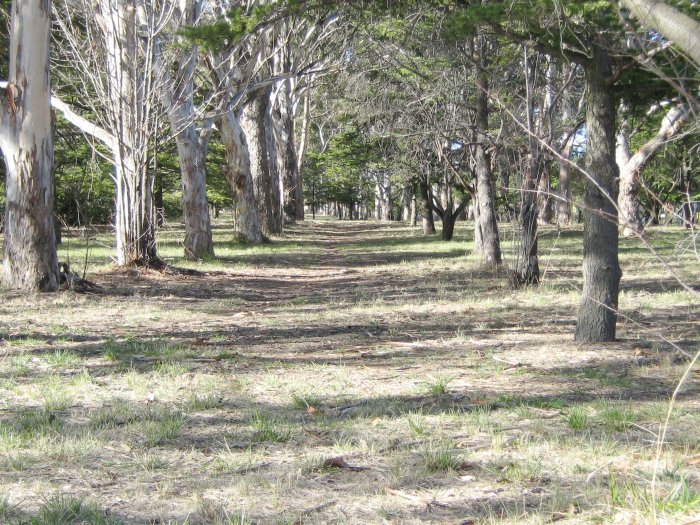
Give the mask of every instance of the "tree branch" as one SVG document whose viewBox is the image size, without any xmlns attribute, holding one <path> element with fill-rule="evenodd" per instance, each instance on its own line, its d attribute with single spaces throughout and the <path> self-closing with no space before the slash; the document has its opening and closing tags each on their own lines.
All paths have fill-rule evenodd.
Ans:
<svg viewBox="0 0 700 525">
<path fill-rule="evenodd" d="M 665 2 L 661 0 L 620 0 L 621 4 L 630 11 L 641 24 L 659 32 L 674 43 L 690 57 L 696 64 L 700 65 L 700 23 Z"/>
<path fill-rule="evenodd" d="M 625 164 L 624 168 L 626 171 L 641 172 L 646 166 L 668 141 L 679 134 L 685 124 L 690 120 L 692 113 L 689 106 L 684 104 L 680 104 L 671 108 L 664 118 L 660 127 L 655 136 L 648 141 L 633 154 Z"/>
<path fill-rule="evenodd" d="M 466 194 L 465 197 L 457 208 L 452 214 L 452 218 L 455 219 L 459 216 L 466 207 L 470 201 L 470 199 L 466 198 Z"/>
<path fill-rule="evenodd" d="M 51 106 L 60 112 L 67 121 L 74 125 L 84 133 L 96 139 L 112 150 L 115 149 L 118 143 L 116 138 L 111 134 L 96 124 L 89 121 L 76 113 L 69 105 L 65 103 L 56 96 L 51 96 Z"/>
</svg>

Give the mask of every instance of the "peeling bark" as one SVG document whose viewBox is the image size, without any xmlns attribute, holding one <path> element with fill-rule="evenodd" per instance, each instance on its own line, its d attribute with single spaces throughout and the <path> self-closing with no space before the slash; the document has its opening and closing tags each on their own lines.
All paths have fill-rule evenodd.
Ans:
<svg viewBox="0 0 700 525">
<path fill-rule="evenodd" d="M 234 230 L 241 241 L 251 243 L 261 243 L 263 239 L 256 206 L 253 182 L 250 169 L 250 163 L 245 136 L 236 115 L 231 111 L 220 118 L 221 139 L 226 149 L 226 158 L 225 175 L 233 192 L 234 210 Z"/>
<path fill-rule="evenodd" d="M 267 235 L 279 234 L 282 230 L 280 203 L 279 181 L 272 164 L 273 160 L 270 154 L 269 143 L 267 134 L 269 129 L 267 114 L 269 103 L 269 90 L 261 89 L 250 94 L 248 99 L 241 112 L 240 124 L 245 134 L 250 161 L 250 170 L 254 186 L 256 200 L 262 232 Z"/>
<path fill-rule="evenodd" d="M 48 292 L 57 290 L 59 283 L 59 269 L 57 259 L 54 227 L 53 136 L 50 102 L 49 38 L 51 3 L 47 0 L 13 1 L 12 8 L 9 81 L 4 89 L 0 120 L 0 144 L 7 167 L 5 227 L 2 282 L 5 287 L 30 291 Z"/>
<path fill-rule="evenodd" d="M 180 167 L 183 202 L 183 212 L 185 229 L 184 250 L 186 259 L 195 260 L 214 256 L 214 250 L 206 188 L 206 176 L 205 165 L 206 145 L 200 142 L 196 127 L 196 117 L 194 101 L 194 76 L 197 63 L 198 49 L 194 46 L 183 51 L 183 58 L 175 75 L 171 74 L 171 69 L 163 61 L 163 52 L 159 41 L 156 41 L 156 59 L 154 64 L 162 83 L 159 91 L 159 95 L 167 114 L 171 129 L 176 141 Z M 199 16 L 199 2 L 189 0 L 181 8 L 179 25 L 193 25 Z"/>
</svg>

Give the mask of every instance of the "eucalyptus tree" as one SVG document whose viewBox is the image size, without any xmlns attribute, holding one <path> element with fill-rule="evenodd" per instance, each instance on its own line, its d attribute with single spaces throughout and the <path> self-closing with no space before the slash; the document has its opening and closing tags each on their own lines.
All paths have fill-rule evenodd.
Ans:
<svg viewBox="0 0 700 525">
<path fill-rule="evenodd" d="M 687 14 L 680 9 L 662 0 L 620 0 L 620 4 L 630 11 L 641 24 L 651 29 L 656 30 L 682 50 L 696 65 L 700 65 L 700 22 Z M 696 7 L 693 2 L 691 8 Z"/>
<path fill-rule="evenodd" d="M 96 121 L 90 122 L 58 98 L 52 101 L 55 108 L 61 111 L 66 119 L 107 147 L 114 161 L 116 257 L 117 265 L 134 264 L 159 267 L 163 265 L 156 248 L 156 221 L 153 196 L 154 175 L 148 166 L 151 140 L 155 133 L 155 115 L 157 111 L 157 83 L 153 73 L 157 36 L 165 27 L 171 11 L 165 6 L 139 0 L 100 0 L 93 2 L 86 0 L 65 1 L 59 4 L 58 22 L 64 59 L 70 61 L 79 78 L 73 78 L 72 92 L 80 94 L 82 106 L 90 109 Z"/>
<path fill-rule="evenodd" d="M 170 4 L 171 14 L 167 28 L 155 36 L 153 69 L 158 79 L 158 95 L 166 113 L 177 148 L 180 170 L 185 231 L 184 248 L 186 258 L 195 260 L 214 256 L 214 252 L 207 194 L 205 160 L 208 143 L 211 133 L 212 119 L 204 119 L 201 132 L 197 132 L 197 124 L 203 119 L 195 104 L 195 76 L 199 62 L 199 47 L 187 41 L 180 33 L 183 28 L 192 27 L 201 22 L 204 0 L 187 0 L 182 2 Z M 198 98 L 206 98 L 206 93 L 198 93 Z"/>
<path fill-rule="evenodd" d="M 241 3 L 230 4 L 224 1 L 212 0 L 209 5 L 208 16 L 201 26 L 191 27 L 184 31 L 187 37 L 201 46 L 217 96 L 215 118 L 221 141 L 226 150 L 226 162 L 224 173 L 233 193 L 234 230 L 239 240 L 250 243 L 260 243 L 264 240 L 256 201 L 249 148 L 242 125 L 242 104 L 254 74 L 255 61 L 251 60 L 248 47 L 251 39 L 250 33 L 262 18 L 270 11 L 266 8 L 257 8 L 249 12 Z"/>
<path fill-rule="evenodd" d="M 684 102 L 668 103 L 670 107 L 665 113 L 662 104 L 655 103 L 647 112 L 647 116 L 651 116 L 655 113 L 662 112 L 661 121 L 656 131 L 634 151 L 631 151 L 632 122 L 631 109 L 626 105 L 622 105 L 621 118 L 618 134 L 616 158 L 620 172 L 620 192 L 618 198 L 619 217 L 620 225 L 623 235 L 627 236 L 640 235 L 644 227 L 640 211 L 639 186 L 641 174 L 651 161 L 669 142 L 679 135 L 684 126 L 692 118 L 693 114 L 690 105 Z"/>
<path fill-rule="evenodd" d="M 47 0 L 13 0 L 11 10 L 11 21 L 8 81 L 0 84 L 0 144 L 6 167 L 6 208 L 4 226 L 3 283 L 5 287 L 32 291 L 55 291 L 60 283 L 54 231 L 53 136 L 50 94 L 49 54 L 51 2 Z"/>
<path fill-rule="evenodd" d="M 626 52 L 629 58 L 636 61 L 638 67 L 622 79 L 620 110 L 620 123 L 618 127 L 617 160 L 620 171 L 620 190 L 618 201 L 620 226 L 624 235 L 628 236 L 641 234 L 643 227 L 640 214 L 639 184 L 641 175 L 653 158 L 673 141 L 679 139 L 682 133 L 697 133 L 689 123 L 695 121 L 700 104 L 698 93 L 700 82 L 697 75 L 697 65 L 677 54 L 671 42 L 652 32 L 628 23 L 626 27 L 628 36 Z"/>
</svg>

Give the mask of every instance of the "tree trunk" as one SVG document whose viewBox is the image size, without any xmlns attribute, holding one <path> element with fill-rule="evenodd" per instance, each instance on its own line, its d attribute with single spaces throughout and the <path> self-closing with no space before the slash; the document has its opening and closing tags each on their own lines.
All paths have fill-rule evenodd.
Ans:
<svg viewBox="0 0 700 525">
<path fill-rule="evenodd" d="M 304 158 L 305 159 L 309 133 L 308 134 L 309 124 L 311 119 L 310 94 L 308 90 L 304 95 L 303 110 L 299 142 L 296 155 L 297 163 L 297 170 L 296 193 L 295 202 L 297 206 L 297 220 L 304 220 L 304 215 L 303 173 Z"/>
<path fill-rule="evenodd" d="M 413 186 L 410 184 L 406 184 L 403 189 L 401 195 L 401 220 L 406 223 L 410 222 L 411 218 L 411 206 L 413 195 Z"/>
<path fill-rule="evenodd" d="M 574 137 L 570 137 L 564 145 L 560 153 L 561 157 L 559 165 L 558 197 L 556 202 L 557 216 L 557 224 L 559 228 L 566 228 L 570 227 L 572 222 L 571 207 L 571 192 L 569 180 L 570 172 L 570 159 Z"/>
<path fill-rule="evenodd" d="M 452 240 L 454 233 L 454 229 L 456 220 L 456 216 L 446 210 L 446 213 L 442 215 L 442 221 L 441 240 L 446 241 Z"/>
<path fill-rule="evenodd" d="M 419 185 L 423 215 L 422 223 L 424 235 L 432 235 L 436 233 L 433 216 L 432 207 L 430 203 L 431 199 L 430 190 L 425 178 L 421 178 Z"/>
<path fill-rule="evenodd" d="M 281 175 L 283 202 L 283 217 L 285 223 L 292 224 L 298 220 L 299 205 L 296 203 L 300 193 L 298 186 L 300 182 L 298 170 L 297 154 L 294 137 L 294 120 L 291 108 L 291 88 L 289 81 L 285 81 L 277 98 L 277 107 L 275 114 L 277 124 L 275 128 L 278 147 L 278 158 L 277 165 Z"/>
<path fill-rule="evenodd" d="M 479 60 L 476 83 L 476 128 L 477 142 L 475 156 L 475 168 L 477 185 L 476 192 L 479 209 L 479 218 L 478 222 L 480 245 L 477 250 L 482 256 L 485 263 L 491 266 L 500 265 L 502 261 L 493 187 L 491 164 L 484 140 L 488 130 L 488 78 L 485 70 L 487 57 L 486 38 L 480 35 L 477 40 Z"/>
<path fill-rule="evenodd" d="M 6 164 L 6 208 L 4 224 L 3 285 L 9 288 L 31 291 L 55 291 L 59 284 L 59 270 L 57 260 L 54 227 L 53 136 L 50 100 L 49 38 L 51 2 L 47 0 L 14 0 L 12 4 L 9 81 L 0 106 L 0 145 Z"/>
<path fill-rule="evenodd" d="M 619 129 L 616 156 L 617 164 L 620 171 L 620 190 L 618 198 L 618 206 L 620 213 L 619 220 L 624 236 L 633 236 L 642 232 L 643 226 L 639 210 L 638 190 L 640 174 L 657 153 L 661 150 L 668 141 L 679 133 L 692 114 L 689 107 L 683 103 L 672 107 L 664 117 L 660 127 L 656 134 L 632 155 L 630 155 L 629 144 L 629 121 L 624 119 Z"/>
<path fill-rule="evenodd" d="M 557 145 L 559 172 L 556 205 L 556 212 L 557 224 L 559 228 L 567 228 L 571 226 L 572 222 L 571 190 L 570 185 L 570 175 L 571 155 L 576 134 L 576 129 L 572 129 L 570 136 L 563 135 Z M 578 66 L 563 62 L 561 68 L 561 121 L 568 127 L 576 112 L 576 107 L 572 99 L 573 95 L 570 85 L 567 80 Z"/>
<path fill-rule="evenodd" d="M 272 101 L 272 93 L 270 91 L 266 100 L 265 123 L 264 122 L 265 139 L 269 170 L 270 170 L 271 192 L 270 198 L 273 205 L 272 216 L 274 223 L 274 229 L 277 234 L 281 233 L 284 226 L 282 173 L 279 161 L 283 161 L 282 157 L 283 153 L 278 151 L 279 147 L 275 135 L 275 126 L 274 109 Z"/>
<path fill-rule="evenodd" d="M 251 243 L 261 243 L 263 239 L 256 204 L 248 150 L 245 137 L 236 115 L 231 111 L 222 116 L 220 120 L 221 138 L 226 150 L 226 160 L 225 175 L 233 193 L 233 209 L 235 233 L 241 241 Z"/>
<path fill-rule="evenodd" d="M 279 181 L 274 172 L 269 149 L 267 112 L 269 103 L 269 90 L 259 90 L 250 94 L 241 114 L 240 124 L 245 134 L 250 160 L 250 170 L 252 177 L 259 216 L 261 230 L 266 235 L 280 234 L 281 230 L 281 219 Z"/>
<path fill-rule="evenodd" d="M 539 176 L 537 193 L 538 205 L 538 223 L 544 225 L 551 224 L 553 217 L 552 199 L 550 179 L 550 170 L 551 162 L 541 158 L 540 161 L 542 164 L 539 168 L 540 171 Z"/>
<path fill-rule="evenodd" d="M 376 170 L 374 173 L 376 183 L 375 190 L 375 218 L 379 221 L 392 221 L 391 187 L 390 182 L 390 174 L 385 170 Z"/>
<path fill-rule="evenodd" d="M 619 286 L 621 271 L 618 261 L 618 237 L 616 201 L 618 169 L 615 160 L 615 112 L 614 94 L 610 85 L 612 74 L 611 58 L 605 50 L 594 44 L 590 45 L 591 56 L 585 68 L 586 108 L 586 117 L 588 136 L 586 163 L 587 178 L 585 183 L 584 206 L 584 229 L 583 292 L 580 306 L 575 340 L 585 342 L 615 341 Z"/>
<path fill-rule="evenodd" d="M 522 179 L 521 202 L 519 217 L 520 241 L 516 258 L 516 266 L 514 280 L 517 286 L 538 284 L 540 279 L 538 259 L 538 179 L 540 175 L 540 149 L 536 136 L 533 122 L 534 116 L 534 104 L 531 80 L 532 76 L 531 66 L 528 53 L 526 48 L 525 58 L 526 104 L 529 151 Z"/>
<path fill-rule="evenodd" d="M 516 261 L 515 280 L 518 285 L 529 285 L 539 283 L 540 278 L 538 261 L 537 194 L 536 188 L 537 168 L 535 159 L 529 158 L 523 177 L 521 204 L 519 216 L 520 239 Z"/>
<path fill-rule="evenodd" d="M 184 243 L 185 255 L 187 259 L 196 260 L 214 256 L 214 249 L 212 237 L 211 226 L 206 190 L 206 178 L 204 153 L 200 147 L 193 122 L 180 134 L 176 138 L 180 166 L 183 197 L 183 206 L 185 229 L 185 238 Z"/>
<path fill-rule="evenodd" d="M 481 235 L 481 227 L 479 215 L 478 193 L 474 192 L 474 201 L 472 205 L 472 209 L 474 224 L 474 253 L 479 254 L 483 253 L 483 241 Z M 476 188 L 477 184 L 476 178 L 474 178 L 473 183 L 474 188 Z"/>
<path fill-rule="evenodd" d="M 454 205 L 451 199 L 441 215 L 442 223 L 441 239 L 444 241 L 449 241 L 453 239 L 455 224 L 458 218 L 464 211 L 470 199 L 465 198 L 454 211 Z"/>
<path fill-rule="evenodd" d="M 156 39 L 156 57 L 154 64 L 162 83 L 159 94 L 168 116 L 172 134 L 175 136 L 180 167 L 185 231 L 184 250 L 186 259 L 195 260 L 214 256 L 214 251 L 206 189 L 206 177 L 205 166 L 206 144 L 200 142 L 195 126 L 197 120 L 194 103 L 194 76 L 197 63 L 198 48 L 194 46 L 182 51 L 184 55 L 175 76 L 172 75 L 172 64 L 164 64 L 162 47 Z M 199 2 L 189 1 L 184 6 L 184 11 L 180 13 L 179 25 L 194 25 L 199 17 Z"/>
<path fill-rule="evenodd" d="M 620 123 L 617 136 L 616 153 L 616 161 L 620 174 L 618 201 L 619 222 L 624 236 L 633 236 L 641 233 L 643 228 L 639 208 L 639 202 L 637 192 L 638 181 L 636 171 L 632 169 L 624 169 L 630 159 L 630 148 L 629 143 L 631 126 L 629 106 L 622 101 L 620 108 Z"/>
<path fill-rule="evenodd" d="M 415 187 L 412 192 L 411 205 L 410 212 L 411 216 L 410 219 L 410 226 L 415 227 L 417 223 L 417 198 L 415 194 Z"/>
<path fill-rule="evenodd" d="M 134 264 L 162 266 L 163 262 L 158 258 L 156 250 L 156 222 L 153 201 L 153 177 L 147 166 L 148 146 L 152 130 L 151 112 L 153 91 L 152 74 L 144 65 L 152 62 L 153 56 L 143 56 L 139 51 L 140 26 L 133 0 L 100 0 L 96 5 L 95 18 L 101 30 L 106 53 L 105 65 L 107 73 L 109 117 L 110 123 L 115 132 L 116 143 L 114 147 L 116 200 L 115 224 L 117 251 L 117 264 L 122 265 Z"/>
<path fill-rule="evenodd" d="M 543 104 L 536 117 L 536 127 L 538 136 L 543 137 L 542 145 L 536 144 L 540 151 L 537 156 L 538 164 L 537 202 L 538 210 L 538 224 L 551 224 L 553 214 L 550 175 L 551 162 L 540 152 L 552 148 L 553 124 L 552 120 L 553 106 L 555 102 L 555 74 L 557 67 L 557 61 L 551 57 L 546 57 L 549 62 L 547 67 L 545 85 L 545 94 Z"/>
</svg>

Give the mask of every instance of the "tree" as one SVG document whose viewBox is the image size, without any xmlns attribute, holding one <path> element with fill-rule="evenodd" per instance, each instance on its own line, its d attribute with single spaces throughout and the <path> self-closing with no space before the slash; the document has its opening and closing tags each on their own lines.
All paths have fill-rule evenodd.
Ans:
<svg viewBox="0 0 700 525">
<path fill-rule="evenodd" d="M 49 47 L 51 2 L 47 0 L 15 0 L 12 4 L 9 81 L 2 86 L 3 95 L 0 99 L 0 144 L 7 168 L 5 231 L 3 266 L 3 283 L 5 287 L 34 291 L 55 291 L 59 284 L 59 272 L 55 242 L 53 206 L 54 196 L 53 171 L 53 136 L 50 100 Z"/>
<path fill-rule="evenodd" d="M 617 196 L 617 180 L 619 173 L 615 159 L 615 99 L 610 85 L 613 75 L 612 60 L 608 52 L 594 42 L 588 48 L 591 56 L 584 63 L 586 95 L 586 118 L 588 137 L 586 160 L 587 183 L 584 198 L 584 251 L 583 272 L 584 282 L 575 337 L 579 342 L 615 341 L 619 286 L 621 271 L 618 260 L 618 238 L 616 202 Z"/>
<path fill-rule="evenodd" d="M 464 33 L 466 27 L 487 26 L 508 40 L 529 45 L 537 50 L 580 64 L 585 73 L 587 140 L 584 204 L 584 251 L 583 272 L 584 280 L 575 339 L 586 342 L 615 340 L 616 314 L 621 272 L 618 261 L 617 210 L 616 206 L 618 169 L 615 160 L 615 121 L 614 86 L 615 78 L 610 50 L 616 46 L 621 47 L 625 35 L 616 21 L 618 17 L 610 5 L 599 2 L 553 2 L 548 0 L 500 3 L 476 4 L 468 1 L 456 2 L 460 8 L 454 21 Z"/>
<path fill-rule="evenodd" d="M 700 66 L 700 23 L 676 8 L 661 0 L 620 0 L 621 4 L 630 11 L 641 24 L 656 30 L 675 44 L 691 58 L 696 64 Z"/>
<path fill-rule="evenodd" d="M 656 133 L 632 154 L 630 150 L 630 121 L 629 108 L 623 106 L 621 125 L 619 126 L 617 146 L 617 161 L 620 172 L 620 189 L 618 199 L 619 219 L 623 235 L 629 236 L 642 234 L 643 226 L 639 209 L 640 203 L 638 192 L 640 175 L 649 163 L 673 137 L 677 135 L 692 115 L 690 105 L 683 103 L 678 103 L 671 106 L 663 117 Z"/>
<path fill-rule="evenodd" d="M 73 59 L 81 78 L 80 83 L 90 89 L 75 90 L 83 95 L 83 104 L 91 109 L 101 126 L 78 115 L 68 106 L 57 98 L 52 100 L 53 106 L 62 111 L 66 119 L 107 146 L 114 159 L 116 260 L 119 265 L 138 265 L 160 267 L 164 264 L 156 252 L 156 221 L 153 194 L 154 176 L 148 168 L 150 142 L 155 133 L 154 129 L 157 94 L 153 70 L 156 36 L 163 28 L 160 22 L 162 12 L 156 12 L 156 5 L 135 0 L 100 0 L 93 2 L 82 0 L 76 2 L 63 2 L 58 20 L 61 30 L 62 41 Z"/>
<path fill-rule="evenodd" d="M 488 39 L 483 35 L 479 35 L 474 42 L 474 58 L 476 66 L 476 107 L 475 111 L 476 117 L 474 137 L 475 147 L 475 190 L 476 197 L 475 208 L 478 208 L 478 217 L 475 221 L 475 250 L 481 254 L 486 264 L 493 266 L 501 265 L 501 252 L 495 205 L 495 199 L 492 181 L 491 161 L 487 144 L 484 140 L 489 128 L 489 81 L 487 72 L 488 60 Z"/>
<path fill-rule="evenodd" d="M 195 260 L 214 256 L 214 250 L 207 198 L 205 160 L 207 147 L 211 129 L 211 119 L 205 122 L 201 135 L 196 132 L 197 116 L 194 100 L 195 94 L 194 78 L 198 62 L 199 48 L 195 45 L 187 45 L 183 37 L 176 32 L 183 27 L 191 26 L 198 22 L 201 16 L 203 0 L 188 0 L 172 6 L 173 38 L 163 44 L 161 40 L 164 36 L 162 32 L 155 36 L 154 69 L 159 78 L 158 94 L 166 112 L 172 132 L 176 142 L 181 176 L 183 211 L 185 227 L 184 249 L 186 258 Z"/>
</svg>

